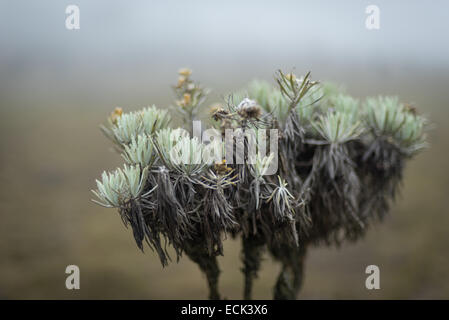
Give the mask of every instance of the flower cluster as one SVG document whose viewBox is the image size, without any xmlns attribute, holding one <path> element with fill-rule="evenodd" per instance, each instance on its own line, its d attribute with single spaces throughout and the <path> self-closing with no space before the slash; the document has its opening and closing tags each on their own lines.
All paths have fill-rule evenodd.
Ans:
<svg viewBox="0 0 449 320">
<path fill-rule="evenodd" d="M 183 68 L 178 71 L 179 75 L 177 84 L 174 87 L 174 91 L 176 95 L 177 99 L 175 102 L 177 107 L 176 111 L 182 114 L 184 120 L 191 121 L 196 118 L 197 115 L 201 106 L 207 97 L 208 91 L 200 86 L 200 85 L 194 82 L 191 78 L 192 71 L 187 68 Z"/>
</svg>

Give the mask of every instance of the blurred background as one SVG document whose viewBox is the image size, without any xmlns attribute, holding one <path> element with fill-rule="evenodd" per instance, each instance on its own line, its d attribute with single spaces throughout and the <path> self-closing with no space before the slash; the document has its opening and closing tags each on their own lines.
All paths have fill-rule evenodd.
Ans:
<svg viewBox="0 0 449 320">
<path fill-rule="evenodd" d="M 116 211 L 93 205 L 90 191 L 103 170 L 112 170 L 123 162 L 97 127 L 117 105 L 128 111 L 154 104 L 161 108 L 169 106 L 174 98 L 169 85 L 175 84 L 179 67 L 191 67 L 194 78 L 213 90 L 209 102 L 220 101 L 223 96 L 256 78 L 272 81 L 274 72 L 280 68 L 302 74 L 310 70 L 314 79 L 330 81 L 344 85 L 349 93 L 359 98 L 381 94 L 397 95 L 403 100 L 414 104 L 435 124 L 430 136 L 431 147 L 408 164 L 401 194 L 384 224 L 374 226 L 362 241 L 337 248 L 316 248 L 309 251 L 304 288 L 299 298 L 320 298 L 406 299 L 449 298 L 449 212 L 448 208 L 449 174 L 447 167 L 449 140 L 448 120 L 449 64 L 449 4 L 445 1 L 200 1 L 46 1 L 0 0 L 0 298 L 15 299 L 117 299 L 207 298 L 206 282 L 197 267 L 186 258 L 163 269 L 154 253 L 148 250 L 143 254 L 137 249 L 130 230 L 125 229 Z M 242 277 L 240 273 L 240 242 L 227 240 L 224 257 L 219 258 L 222 272 L 220 283 L 222 294 L 229 299 L 242 297 Z M 255 298 L 269 298 L 279 267 L 267 256 L 255 288 Z M 65 289 L 65 267 L 71 264 L 79 265 L 81 272 L 81 290 Z M 365 289 L 365 267 L 371 264 L 379 265 L 381 273 L 381 290 Z M 373 3 L 380 8 L 380 30 L 367 30 L 365 8 Z M 65 8 L 71 4 L 79 5 L 80 30 L 67 30 Z"/>
</svg>

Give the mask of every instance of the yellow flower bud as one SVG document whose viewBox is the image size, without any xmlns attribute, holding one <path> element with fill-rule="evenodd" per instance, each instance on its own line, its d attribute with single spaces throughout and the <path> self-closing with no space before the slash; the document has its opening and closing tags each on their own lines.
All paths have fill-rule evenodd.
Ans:
<svg viewBox="0 0 449 320">
<path fill-rule="evenodd" d="M 290 74 L 286 74 L 285 77 L 286 79 L 290 81 L 294 81 L 296 80 L 296 76 L 294 74 L 288 73 Z"/>
<path fill-rule="evenodd" d="M 117 118 L 121 116 L 123 112 L 122 108 L 118 107 L 116 107 L 113 112 L 112 112 L 110 116 L 111 122 L 115 124 L 117 122 Z"/>
<path fill-rule="evenodd" d="M 224 175 L 234 170 L 226 165 L 226 161 L 225 159 L 220 162 L 215 163 L 214 166 L 215 171 L 220 175 Z"/>
<path fill-rule="evenodd" d="M 177 88 L 179 88 L 185 83 L 186 79 L 186 77 L 184 76 L 179 76 L 177 84 Z"/>
<path fill-rule="evenodd" d="M 186 77 L 190 76 L 192 72 L 190 69 L 186 68 L 183 68 L 178 71 L 179 75 Z"/>
<path fill-rule="evenodd" d="M 186 106 L 190 104 L 191 100 L 191 95 L 189 93 L 185 93 L 183 96 L 183 102 L 184 106 Z"/>
</svg>

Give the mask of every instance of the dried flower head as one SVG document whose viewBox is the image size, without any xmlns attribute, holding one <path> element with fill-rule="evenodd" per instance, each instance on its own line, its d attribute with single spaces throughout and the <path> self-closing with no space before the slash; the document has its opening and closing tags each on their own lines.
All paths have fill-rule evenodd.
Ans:
<svg viewBox="0 0 449 320">
<path fill-rule="evenodd" d="M 221 162 L 217 163 L 214 164 L 214 168 L 215 172 L 219 175 L 225 175 L 233 171 L 234 170 L 226 165 L 226 161 L 224 158 Z"/>
<path fill-rule="evenodd" d="M 219 105 L 211 108 L 211 115 L 214 120 L 217 121 L 222 120 L 220 119 L 225 119 L 230 117 L 230 112 L 224 109 L 220 106 Z"/>
<path fill-rule="evenodd" d="M 257 119 L 260 118 L 261 114 L 261 108 L 258 106 L 256 101 L 248 98 L 244 98 L 239 104 L 237 108 L 237 112 L 241 117 L 246 119 L 251 118 Z"/>
</svg>

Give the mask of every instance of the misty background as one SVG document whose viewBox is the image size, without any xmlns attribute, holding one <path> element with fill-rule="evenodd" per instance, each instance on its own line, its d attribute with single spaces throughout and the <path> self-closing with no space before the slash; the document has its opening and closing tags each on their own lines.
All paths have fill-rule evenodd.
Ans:
<svg viewBox="0 0 449 320">
<path fill-rule="evenodd" d="M 174 98 L 170 86 L 176 83 L 178 68 L 193 68 L 193 78 L 213 90 L 207 103 L 213 103 L 255 78 L 272 81 L 276 69 L 303 74 L 311 70 L 313 79 L 341 83 L 351 95 L 362 98 L 380 94 L 395 95 L 414 105 L 434 123 L 430 138 L 431 147 L 409 163 L 402 192 L 384 224 L 374 226 L 363 240 L 337 248 L 316 248 L 309 252 L 302 298 L 449 298 L 448 207 L 449 175 L 447 169 L 448 148 L 449 26 L 448 1 L 175 1 L 0 1 L 0 247 L 0 298 L 207 298 L 205 279 L 186 257 L 163 270 L 156 256 L 149 249 L 143 255 L 136 247 L 130 230 L 125 230 L 115 210 L 100 208 L 92 203 L 90 191 L 103 170 L 111 170 L 122 163 L 120 156 L 114 153 L 98 128 L 113 108 L 119 106 L 128 111 L 154 104 L 161 108 L 169 107 Z M 220 284 L 224 297 L 241 298 L 243 280 L 239 271 L 239 241 L 228 240 L 220 264 L 223 271 Z M 255 288 L 255 298 L 269 298 L 279 267 L 267 256 Z M 79 265 L 81 272 L 81 290 L 71 292 L 65 288 L 65 267 L 70 264 Z M 365 288 L 365 267 L 371 264 L 379 265 L 381 272 L 381 290 L 369 291 Z M 66 30 L 66 6 L 76 4 L 80 10 L 80 30 Z M 373 4 L 380 8 L 380 30 L 367 30 L 365 7 Z"/>
</svg>

